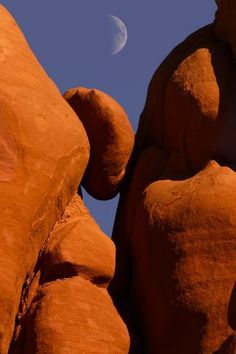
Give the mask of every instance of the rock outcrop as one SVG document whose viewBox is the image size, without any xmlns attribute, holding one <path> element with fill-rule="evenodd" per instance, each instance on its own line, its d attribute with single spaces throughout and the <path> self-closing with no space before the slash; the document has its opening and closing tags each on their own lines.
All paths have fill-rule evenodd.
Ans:
<svg viewBox="0 0 236 354">
<path fill-rule="evenodd" d="M 2 354 L 7 353 L 14 329 L 19 302 L 23 286 L 31 276 L 39 252 L 49 233 L 60 216 L 72 196 L 75 192 L 86 168 L 89 156 L 89 146 L 86 134 L 82 125 L 72 110 L 64 101 L 55 85 L 48 77 L 33 55 L 16 23 L 6 10 L 0 5 L 0 74 L 1 78 L 0 97 L 0 164 L 1 168 L 0 177 L 0 189 L 1 211 L 0 215 L 1 235 L 0 258 L 0 315 L 1 319 L 0 330 L 0 350 Z"/>
<path fill-rule="evenodd" d="M 91 148 L 91 153 L 89 162 L 82 184 L 89 194 L 95 198 L 100 199 L 111 199 L 119 192 L 121 183 L 123 180 L 128 162 L 133 148 L 134 138 L 134 133 L 127 116 L 122 107 L 110 96 L 96 89 L 78 88 L 66 91 L 65 98 L 78 115 L 84 126 L 88 136 Z"/>
<path fill-rule="evenodd" d="M 76 193 L 88 164 L 90 148 L 86 132 L 77 116 L 61 95 L 54 83 L 50 80 L 31 51 L 23 35 L 14 20 L 4 7 L 0 5 L 0 75 L 1 79 L 0 96 L 0 200 L 1 204 L 0 223 L 0 354 L 19 353 L 23 354 L 44 353 L 128 353 L 129 339 L 126 327 L 118 314 L 106 289 L 114 270 L 114 247 L 111 240 L 104 235 L 86 209 Z"/>
<path fill-rule="evenodd" d="M 41 252 L 35 271 L 34 279 L 22 295 L 20 316 L 11 349 L 11 353 L 22 353 L 26 354 L 37 353 L 41 354 L 48 353 L 58 354 L 71 353 L 115 353 L 119 354 L 128 353 L 129 347 L 129 337 L 126 327 L 119 316 L 106 289 L 114 273 L 115 250 L 111 240 L 102 232 L 92 217 L 79 196 L 75 196 L 68 205 L 62 217 L 55 226 Z"/>
<path fill-rule="evenodd" d="M 235 299 L 232 295 L 236 278 L 236 242 L 235 235 L 236 225 L 235 202 L 236 161 L 235 122 L 235 67 L 233 42 L 236 38 L 231 26 L 235 29 L 232 21 L 228 24 L 226 13 L 232 19 L 230 2 L 221 0 L 216 23 L 205 27 L 193 34 L 171 52 L 155 73 L 150 83 L 146 104 L 140 119 L 132 160 L 132 167 L 122 191 L 113 232 L 113 236 L 117 249 L 116 271 L 110 289 L 114 299 L 118 304 L 125 320 L 130 329 L 132 353 L 165 354 L 192 354 L 235 353 Z M 142 348 L 137 350 L 137 338 L 142 338 Z M 221 26 L 223 35 L 216 36 Z M 223 24 L 227 27 L 231 35 L 224 29 Z"/>
<path fill-rule="evenodd" d="M 145 323 L 144 329 L 146 338 L 148 338 L 148 353 L 154 353 L 157 349 L 161 352 L 170 353 L 213 353 L 232 332 L 227 317 L 228 305 L 235 279 L 236 266 L 235 257 L 235 237 L 236 215 L 232 208 L 235 198 L 234 186 L 236 177 L 234 171 L 227 167 L 222 167 L 215 162 L 210 162 L 202 171 L 190 178 L 178 180 L 173 180 L 168 176 L 149 185 L 146 189 L 138 205 L 130 242 L 133 262 L 132 291 L 139 314 Z"/>
<path fill-rule="evenodd" d="M 233 15 L 235 7 L 234 0 L 217 0 L 219 8 L 215 23 L 198 30 L 172 51 L 155 73 L 149 86 L 147 99 L 139 124 L 133 149 L 134 135 L 126 114 L 117 102 L 105 93 L 95 89 L 77 88 L 69 90 L 63 97 L 36 60 L 14 20 L 4 8 L 0 5 L 0 77 L 0 199 L 1 203 L 0 224 L 0 354 L 64 354 L 68 353 L 127 354 L 236 354 L 236 139 L 235 74 L 236 34 Z M 94 198 L 109 199 L 121 192 L 113 233 L 114 244 L 101 230 L 77 193 L 81 183 Z"/>
</svg>

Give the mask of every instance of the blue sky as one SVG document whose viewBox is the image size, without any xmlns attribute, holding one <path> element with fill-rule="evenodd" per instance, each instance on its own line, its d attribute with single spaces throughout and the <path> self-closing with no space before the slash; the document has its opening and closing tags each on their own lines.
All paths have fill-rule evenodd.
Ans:
<svg viewBox="0 0 236 354">
<path fill-rule="evenodd" d="M 32 49 L 51 78 L 55 81 L 63 94 L 68 88 L 78 86 L 93 87 L 103 90 L 115 98 L 124 108 L 128 114 L 134 128 L 136 130 L 139 117 L 144 105 L 148 84 L 154 71 L 169 52 L 190 33 L 213 20 L 216 7 L 213 0 L 95 0 L 42 0 L 38 1 L 26 0 L 6 0 L 1 2 L 14 16 L 21 27 Z M 97 201 L 85 194 L 85 200 L 91 212 L 105 232 L 110 236 L 118 198 L 105 202 Z M 109 34 L 108 15 L 110 14 L 120 17 L 126 25 L 128 30 L 128 41 L 124 50 L 116 56 L 110 56 L 108 48 Z"/>
</svg>

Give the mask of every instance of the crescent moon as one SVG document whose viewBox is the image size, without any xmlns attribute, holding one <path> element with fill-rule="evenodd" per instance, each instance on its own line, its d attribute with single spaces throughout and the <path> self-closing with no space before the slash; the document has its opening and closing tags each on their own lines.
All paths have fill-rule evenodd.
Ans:
<svg viewBox="0 0 236 354">
<path fill-rule="evenodd" d="M 115 16 L 111 15 L 109 15 L 109 18 L 112 24 L 112 42 L 111 55 L 113 56 L 119 53 L 125 46 L 127 42 L 128 38 L 128 32 L 126 27 L 123 21 L 119 18 Z"/>
</svg>

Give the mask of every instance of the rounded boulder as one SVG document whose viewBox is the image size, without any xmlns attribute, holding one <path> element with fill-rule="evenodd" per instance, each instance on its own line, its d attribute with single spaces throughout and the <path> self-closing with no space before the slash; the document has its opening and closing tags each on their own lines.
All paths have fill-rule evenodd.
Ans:
<svg viewBox="0 0 236 354">
<path fill-rule="evenodd" d="M 134 133 L 126 113 L 122 107 L 110 96 L 96 89 L 79 88 L 75 88 L 67 91 L 64 96 L 67 101 L 71 106 L 79 117 L 83 124 L 88 136 L 91 148 L 91 153 L 89 163 L 82 182 L 82 185 L 90 195 L 97 199 L 105 200 L 113 198 L 119 192 L 121 183 L 124 177 L 126 168 L 128 162 L 133 148 L 134 140 Z"/>
</svg>

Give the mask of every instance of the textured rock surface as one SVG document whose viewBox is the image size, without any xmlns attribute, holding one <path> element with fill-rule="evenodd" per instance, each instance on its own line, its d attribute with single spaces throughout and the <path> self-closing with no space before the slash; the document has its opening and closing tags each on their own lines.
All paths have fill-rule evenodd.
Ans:
<svg viewBox="0 0 236 354">
<path fill-rule="evenodd" d="M 44 282 L 50 280 L 65 277 L 80 275 L 89 280 L 93 283 L 107 286 L 113 276 L 114 272 L 115 251 L 113 243 L 101 230 L 87 209 L 79 196 L 75 196 L 67 207 L 62 219 L 57 223 L 44 248 L 41 258 L 41 267 L 43 270 L 43 276 Z"/>
<path fill-rule="evenodd" d="M 45 353 L 109 353 L 126 354 L 129 350 L 129 336 L 125 325 L 118 314 L 106 289 L 114 273 L 114 246 L 112 242 L 100 229 L 89 213 L 79 196 L 75 196 L 68 205 L 62 217 L 55 226 L 41 253 L 34 279 L 29 286 L 29 291 L 24 292 L 21 303 L 27 305 L 22 308 L 22 312 L 11 348 L 11 353 L 20 353 L 24 354 Z"/>
<path fill-rule="evenodd" d="M 136 353 L 137 337 L 142 338 L 143 344 L 142 352 L 153 354 L 192 354 L 235 353 L 235 315 L 236 303 L 234 286 L 236 278 L 236 241 L 235 237 L 236 225 L 235 202 L 236 163 L 235 122 L 235 64 L 229 46 L 215 38 L 215 25 L 209 25 L 193 34 L 171 52 L 155 73 L 150 83 L 146 104 L 140 119 L 133 156 L 132 171 L 122 191 L 113 232 L 113 238 L 117 247 L 116 273 L 110 288 L 113 298 L 118 301 L 122 315 L 130 328 L 132 348 L 131 352 Z M 221 7 L 231 5 L 231 1 L 220 1 L 219 20 L 221 16 Z M 132 322 L 136 322 L 137 326 L 134 334 Z M 228 43 L 232 46 L 232 41 L 223 39 Z M 228 27 L 227 20 L 223 23 Z"/>
<path fill-rule="evenodd" d="M 26 345 L 24 353 L 30 354 L 35 353 L 42 354 L 46 353 L 50 354 L 79 353 L 113 353 L 122 354 L 128 352 L 129 340 L 128 334 L 121 319 L 120 319 L 106 290 L 93 285 L 88 281 L 80 277 L 72 277 L 74 278 L 60 280 L 43 285 L 39 290 L 28 314 L 26 329 Z"/>
<path fill-rule="evenodd" d="M 84 126 L 88 136 L 91 147 L 90 161 L 83 180 L 83 185 L 90 195 L 98 199 L 109 199 L 113 197 L 118 193 L 133 146 L 134 138 L 134 134 L 126 114 L 122 107 L 110 96 L 96 89 L 77 88 L 69 90 L 65 95 L 65 98 L 78 115 Z"/>
<path fill-rule="evenodd" d="M 164 116 L 166 88 L 170 78 L 178 66 L 183 61 L 195 51 L 204 47 L 212 41 L 215 41 L 213 32 L 214 30 L 212 25 L 209 25 L 195 32 L 173 50 L 160 66 L 154 74 L 149 85 L 147 98 L 143 113 L 141 115 L 138 129 L 136 137 L 136 150 L 139 150 L 146 146 L 156 145 L 162 148 L 164 137 L 164 132 L 165 114 Z"/>
<path fill-rule="evenodd" d="M 236 340 L 235 333 L 234 333 L 225 341 L 219 350 L 214 353 L 215 354 L 235 354 L 236 352 Z"/>
<path fill-rule="evenodd" d="M 82 125 L 71 108 L 67 105 L 52 81 L 48 77 L 35 58 L 15 22 L 8 12 L 0 5 L 0 75 L 1 79 L 0 96 L 0 190 L 1 212 L 0 216 L 1 236 L 0 259 L 0 353 L 7 353 L 14 329 L 16 316 L 23 284 L 30 278 L 41 247 L 55 223 L 78 186 L 86 167 L 89 155 L 89 148 L 87 138 Z"/>
<path fill-rule="evenodd" d="M 174 151 L 178 151 L 179 157 L 178 165 L 182 160 L 182 165 L 187 164 L 190 171 L 197 172 L 213 157 L 229 160 L 236 157 L 227 156 L 227 153 L 232 155 L 231 145 L 234 144 L 234 137 L 230 136 L 226 123 L 235 129 L 233 120 L 229 111 L 230 95 L 232 70 L 233 64 L 229 53 L 226 49 L 224 44 L 212 42 L 204 47 L 195 51 L 183 61 L 179 65 L 174 72 L 167 84 L 164 111 L 165 123 L 164 127 L 163 148 L 170 154 Z M 199 144 L 199 137 L 201 137 L 201 144 Z M 226 141 L 225 138 L 224 134 L 228 136 Z M 227 147 L 224 145 L 227 140 Z"/>
<path fill-rule="evenodd" d="M 213 162 L 193 177 L 179 181 L 169 180 L 168 175 L 161 180 L 150 184 L 146 189 L 138 208 L 131 239 L 133 267 L 132 293 L 141 317 L 145 322 L 144 328 L 145 336 L 148 340 L 148 353 L 154 353 L 158 351 L 168 353 L 212 353 L 218 349 L 232 331 L 228 323 L 227 312 L 231 293 L 235 283 L 236 265 L 236 242 L 235 238 L 236 218 L 235 208 L 232 208 L 236 195 L 235 183 L 236 173 L 229 168 L 220 166 Z"/>
</svg>

